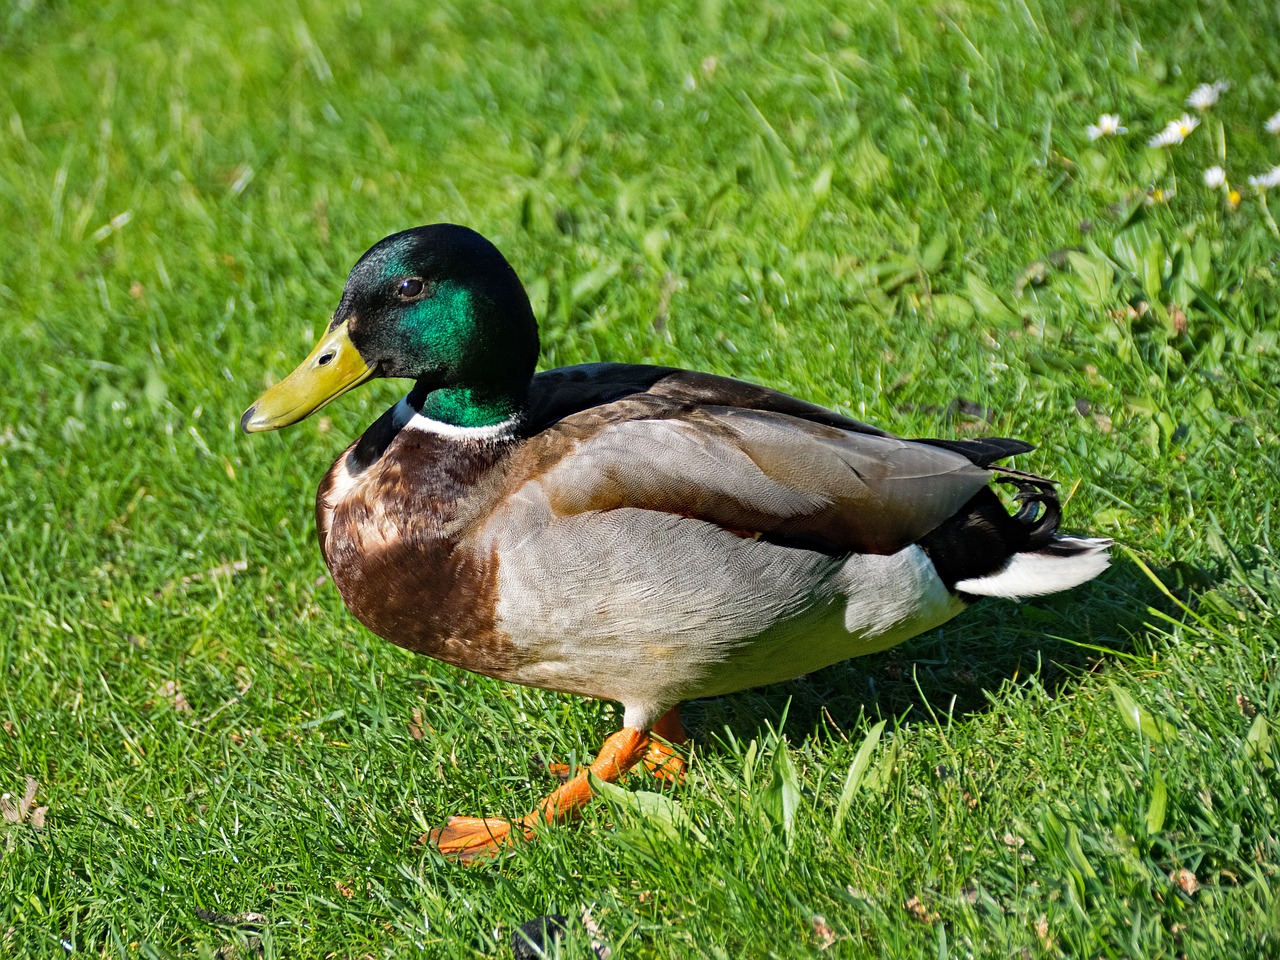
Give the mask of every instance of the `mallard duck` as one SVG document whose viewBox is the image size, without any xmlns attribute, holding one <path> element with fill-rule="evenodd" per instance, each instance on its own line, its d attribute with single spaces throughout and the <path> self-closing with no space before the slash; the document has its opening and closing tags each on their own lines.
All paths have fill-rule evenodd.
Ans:
<svg viewBox="0 0 1280 960">
<path fill-rule="evenodd" d="M 843 660 L 885 649 L 948 621 L 980 597 L 1033 597 L 1066 590 L 1097 576 L 1108 564 L 1108 540 L 1059 534 L 1059 505 L 1051 480 L 992 464 L 1034 447 L 1010 439 L 904 439 L 771 389 L 710 374 L 657 366 L 599 362 L 535 373 L 540 341 L 533 309 L 514 270 L 488 239 L 460 225 L 436 224 L 396 233 L 375 244 L 354 265 L 327 330 L 302 364 L 243 413 L 245 432 L 268 431 L 295 423 L 373 377 L 408 378 L 413 388 L 337 458 L 318 488 L 316 519 L 320 549 L 347 608 L 372 632 L 403 647 L 503 681 L 619 702 L 623 727 L 608 738 L 593 763 L 541 801 L 520 821 L 455 816 L 430 837 L 443 853 L 466 860 L 570 815 L 590 798 L 589 773 L 610 782 L 640 763 L 667 777 L 680 773 L 678 704 L 796 677 Z M 996 478 L 1014 485 L 1018 507 L 1011 515 L 991 486 Z"/>
</svg>

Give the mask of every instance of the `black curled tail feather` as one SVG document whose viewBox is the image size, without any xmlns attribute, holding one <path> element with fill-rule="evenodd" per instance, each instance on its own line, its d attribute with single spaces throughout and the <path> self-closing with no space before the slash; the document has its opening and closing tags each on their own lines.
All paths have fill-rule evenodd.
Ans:
<svg viewBox="0 0 1280 960">
<path fill-rule="evenodd" d="M 998 469 L 997 480 L 1016 486 L 1017 510 L 1012 516 L 991 487 L 980 490 L 953 516 L 918 541 L 919 546 L 926 552 L 943 582 L 950 590 L 959 581 L 989 576 L 1003 569 L 1015 554 L 1044 550 L 1056 543 L 1061 510 L 1053 481 L 1014 469 Z"/>
<path fill-rule="evenodd" d="M 1002 471 L 997 481 L 1017 487 L 1014 499 L 1020 505 L 1013 519 L 1025 527 L 1027 542 L 1023 550 L 1033 550 L 1047 546 L 1051 543 L 1058 528 L 1061 517 L 1061 508 L 1053 481 L 1029 474 Z"/>
</svg>

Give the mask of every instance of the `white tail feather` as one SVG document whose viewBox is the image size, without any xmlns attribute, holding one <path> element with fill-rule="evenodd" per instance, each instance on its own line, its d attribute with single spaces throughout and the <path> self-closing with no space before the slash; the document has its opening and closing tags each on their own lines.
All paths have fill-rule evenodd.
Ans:
<svg viewBox="0 0 1280 960">
<path fill-rule="evenodd" d="M 1003 569 L 994 574 L 958 581 L 954 590 L 973 595 L 1017 599 L 1047 595 L 1070 589 L 1094 578 L 1110 565 L 1108 550 L 1112 543 L 1110 539 L 1056 537 L 1051 545 L 1043 551 L 1015 554 Z"/>
</svg>

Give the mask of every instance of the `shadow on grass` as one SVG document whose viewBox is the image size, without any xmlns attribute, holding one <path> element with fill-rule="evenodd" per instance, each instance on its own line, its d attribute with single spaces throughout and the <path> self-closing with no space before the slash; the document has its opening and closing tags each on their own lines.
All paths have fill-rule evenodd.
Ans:
<svg viewBox="0 0 1280 960">
<path fill-rule="evenodd" d="M 708 746 L 727 728 L 737 738 L 750 739 L 779 726 L 793 743 L 810 736 L 837 736 L 855 726 L 861 717 L 889 720 L 890 725 L 943 722 L 986 712 L 1000 687 L 1033 677 L 1053 697 L 1072 687 L 1083 675 L 1105 666 L 1108 651 L 1131 654 L 1141 641 L 1152 607 L 1178 618 L 1178 609 L 1134 562 L 1121 553 L 1103 578 L 1063 594 L 1021 603 L 993 600 L 980 601 L 951 622 L 888 651 L 849 660 L 792 681 L 684 705 L 683 714 L 692 736 Z M 1205 572 L 1183 565 L 1153 568 L 1153 572 L 1176 596 L 1185 597 L 1212 582 Z"/>
</svg>

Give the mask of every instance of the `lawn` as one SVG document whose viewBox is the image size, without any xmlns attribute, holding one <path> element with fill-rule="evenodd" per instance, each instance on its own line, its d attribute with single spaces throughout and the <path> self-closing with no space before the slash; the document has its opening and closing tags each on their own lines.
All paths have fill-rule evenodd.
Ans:
<svg viewBox="0 0 1280 960">
<path fill-rule="evenodd" d="M 1275 506 L 1280 500 L 1280 235 L 1261 178 L 1280 162 L 1280 138 L 1263 127 L 1280 108 L 1280 49 L 1274 2 L 1063 4 L 1057 0 L 822 3 L 431 3 L 153 4 L 8 1 L 0 9 L 0 492 L 0 956 L 291 957 L 510 956 L 513 929 L 545 913 L 572 918 L 560 956 L 595 957 L 583 912 L 614 957 L 1264 957 L 1280 953 L 1280 694 Z M 542 323 L 544 367 L 601 359 L 676 364 L 777 386 L 907 436 L 1017 436 L 1039 445 L 1016 465 L 1060 480 L 1068 530 L 1116 538 L 1116 564 L 1095 583 L 1043 602 L 988 602 L 904 646 L 782 685 L 688 706 L 695 756 L 685 784 L 661 794 L 644 778 L 501 859 L 464 869 L 417 842 L 450 813 L 518 815 L 553 785 L 537 758 L 584 761 L 619 722 L 614 706 L 504 685 L 409 654 L 369 634 L 343 609 L 314 544 L 313 493 L 329 462 L 406 387 L 380 381 L 283 433 L 248 438 L 236 429 L 242 409 L 303 356 L 334 307 L 351 263 L 385 233 L 440 219 L 466 223 L 493 238 L 524 278 Z M 1201 122 L 1181 144 L 1151 148 L 1146 141 L 1186 110 Z M 1183 104 L 1197 84 L 1231 83 L 1202 113 Z M 1115 112 L 1129 132 L 1091 140 L 1086 127 Z"/>
</svg>

